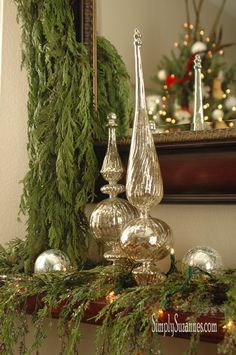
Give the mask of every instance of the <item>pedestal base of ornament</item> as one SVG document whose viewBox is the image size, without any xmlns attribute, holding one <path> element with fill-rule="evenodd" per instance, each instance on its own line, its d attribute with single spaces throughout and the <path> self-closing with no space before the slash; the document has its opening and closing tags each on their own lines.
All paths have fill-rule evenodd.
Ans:
<svg viewBox="0 0 236 355">
<path fill-rule="evenodd" d="M 156 284 L 163 281 L 166 277 L 164 273 L 162 273 L 156 265 L 149 262 L 145 262 L 139 267 L 135 268 L 132 272 L 133 275 L 135 280 L 139 286 L 144 286 Z"/>
<path fill-rule="evenodd" d="M 104 257 L 107 261 L 112 262 L 112 265 L 107 266 L 107 269 L 108 267 L 110 272 L 112 269 L 117 270 L 115 269 L 121 268 L 126 264 L 128 260 L 126 255 L 122 250 L 119 245 L 112 246 L 112 249 L 104 253 Z"/>
</svg>

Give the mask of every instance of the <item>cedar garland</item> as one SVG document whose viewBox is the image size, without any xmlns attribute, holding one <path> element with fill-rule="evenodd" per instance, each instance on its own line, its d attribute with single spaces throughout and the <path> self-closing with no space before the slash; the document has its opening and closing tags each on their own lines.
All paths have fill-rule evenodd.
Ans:
<svg viewBox="0 0 236 355">
<path fill-rule="evenodd" d="M 93 111 L 90 77 L 92 70 L 89 64 L 87 52 L 83 44 L 77 42 L 75 33 L 71 0 L 15 0 L 18 10 L 18 15 L 22 28 L 23 56 L 23 64 L 27 69 L 29 85 L 28 110 L 28 140 L 29 170 L 23 182 L 24 188 L 20 207 L 20 211 L 28 217 L 27 226 L 25 272 L 32 271 L 34 261 L 38 254 L 49 248 L 57 248 L 66 252 L 75 266 L 81 264 L 86 260 L 90 236 L 87 220 L 84 214 L 85 205 L 93 199 L 95 178 L 97 174 L 97 164 L 93 148 L 93 137 L 102 138 L 106 137 L 106 114 L 112 110 L 118 113 L 120 128 L 120 136 L 125 134 L 129 125 L 130 114 L 128 96 L 128 77 L 124 64 L 115 49 L 110 43 L 101 37 L 98 41 L 98 54 L 101 58 L 98 60 L 99 74 L 98 90 L 99 94 L 99 110 L 98 114 Z"/>
</svg>

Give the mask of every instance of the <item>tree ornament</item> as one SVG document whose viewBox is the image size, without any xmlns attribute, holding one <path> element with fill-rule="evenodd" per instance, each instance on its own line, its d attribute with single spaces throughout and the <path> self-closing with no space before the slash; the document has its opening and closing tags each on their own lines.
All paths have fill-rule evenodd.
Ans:
<svg viewBox="0 0 236 355">
<path fill-rule="evenodd" d="M 225 102 L 225 107 L 229 110 L 230 110 L 234 107 L 236 106 L 236 98 L 235 96 L 231 96 L 227 98 Z"/>
<path fill-rule="evenodd" d="M 143 285 L 157 283 L 165 277 L 158 269 L 156 262 L 169 254 L 172 246 L 172 234 L 170 228 L 165 222 L 155 219 L 149 218 L 149 211 L 152 206 L 159 203 L 163 196 L 163 183 L 158 159 L 153 139 L 148 122 L 148 116 L 146 107 L 144 83 L 140 50 L 142 43 L 140 31 L 136 29 L 134 35 L 135 64 L 136 78 L 136 99 L 134 123 L 128 164 L 126 184 L 126 193 L 129 202 L 139 210 L 140 217 L 130 221 L 123 229 L 121 237 L 121 246 L 127 255 L 133 259 L 142 263 L 142 266 L 134 269 L 133 274 L 138 284 Z"/>
<path fill-rule="evenodd" d="M 213 81 L 213 87 L 212 94 L 214 99 L 222 99 L 222 98 L 224 94 L 224 93 L 221 86 L 222 86 L 222 83 L 220 79 L 219 78 L 215 78 Z"/>
<path fill-rule="evenodd" d="M 199 269 L 207 273 L 211 274 L 215 274 L 220 273 L 223 267 L 223 264 L 222 259 L 219 253 L 214 249 L 210 247 L 204 246 L 196 246 L 198 247 L 194 247 L 187 251 L 182 260 L 182 268 L 183 272 L 187 272 L 186 271 L 189 266 L 195 268 Z"/>
<path fill-rule="evenodd" d="M 211 90 L 210 86 L 206 85 L 203 84 L 202 87 L 202 95 L 203 97 L 208 99 L 210 96 L 210 90 Z"/>
<path fill-rule="evenodd" d="M 182 109 L 177 109 L 179 110 L 175 111 L 174 115 L 177 121 L 182 124 L 189 124 L 191 121 L 191 114 L 188 110 Z"/>
<path fill-rule="evenodd" d="M 146 97 L 146 101 L 148 112 L 151 111 L 155 111 L 157 105 L 160 104 L 161 100 L 161 97 L 158 95 L 149 95 Z"/>
<path fill-rule="evenodd" d="M 34 268 L 34 272 L 37 273 L 42 273 L 60 271 L 69 271 L 71 268 L 71 263 L 68 257 L 65 253 L 60 250 L 56 249 L 51 249 L 45 251 L 38 256 L 35 262 Z"/>
<path fill-rule="evenodd" d="M 159 70 L 157 74 L 157 78 L 161 81 L 165 81 L 167 77 L 167 73 L 165 69 L 160 69 L 162 70 Z"/>
<path fill-rule="evenodd" d="M 204 43 L 200 41 L 198 41 L 194 43 L 191 48 L 191 53 L 194 54 L 206 51 L 207 49 L 207 45 Z"/>
<path fill-rule="evenodd" d="M 219 121 L 223 119 L 224 114 L 223 110 L 219 109 L 216 109 L 212 112 L 212 116 L 214 120 L 218 120 Z"/>
</svg>

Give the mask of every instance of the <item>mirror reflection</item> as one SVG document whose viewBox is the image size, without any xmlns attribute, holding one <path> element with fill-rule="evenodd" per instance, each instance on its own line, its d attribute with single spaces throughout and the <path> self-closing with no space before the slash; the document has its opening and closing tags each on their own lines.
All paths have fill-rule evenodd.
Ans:
<svg viewBox="0 0 236 355">
<path fill-rule="evenodd" d="M 132 37 L 134 28 L 138 27 L 142 33 L 143 37 L 142 55 L 150 125 L 154 133 L 190 130 L 194 107 L 194 59 L 196 54 L 200 55 L 202 63 L 202 86 L 204 129 L 208 130 L 222 128 L 236 128 L 236 92 L 235 88 L 236 70 L 236 51 L 235 40 L 236 20 L 236 2 L 232 0 L 181 0 L 177 1 L 165 0 L 149 0 L 148 2 L 141 0 L 118 1 L 114 0 L 98 0 L 97 5 L 97 11 L 98 33 L 111 41 L 115 46 L 122 57 L 128 70 L 133 85 L 134 81 L 134 67 Z"/>
</svg>

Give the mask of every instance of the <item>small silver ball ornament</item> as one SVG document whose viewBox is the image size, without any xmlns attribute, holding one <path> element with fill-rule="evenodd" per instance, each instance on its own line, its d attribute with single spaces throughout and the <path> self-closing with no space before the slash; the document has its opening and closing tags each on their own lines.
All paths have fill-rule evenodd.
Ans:
<svg viewBox="0 0 236 355">
<path fill-rule="evenodd" d="M 71 263 L 68 257 L 65 253 L 60 250 L 54 249 L 49 249 L 40 254 L 35 261 L 34 270 L 35 273 L 43 273 L 59 271 L 69 271 L 70 268 L 71 270 Z"/>
<path fill-rule="evenodd" d="M 198 268 L 205 272 L 209 273 L 210 274 L 216 274 L 220 273 L 223 268 L 223 264 L 222 259 L 219 253 L 214 249 L 210 247 L 204 246 L 196 246 L 198 247 L 194 247 L 187 251 L 182 260 L 182 270 L 184 273 L 189 266 L 190 266 Z"/>
</svg>

